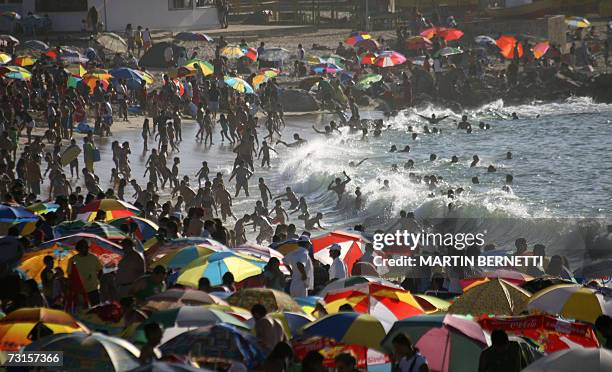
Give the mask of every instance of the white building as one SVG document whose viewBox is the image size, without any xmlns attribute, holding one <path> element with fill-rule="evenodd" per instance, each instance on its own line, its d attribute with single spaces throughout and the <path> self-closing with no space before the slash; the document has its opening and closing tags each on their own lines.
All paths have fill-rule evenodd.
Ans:
<svg viewBox="0 0 612 372">
<path fill-rule="evenodd" d="M 82 22 L 86 19 L 88 10 L 93 6 L 98 10 L 99 20 L 104 23 L 109 31 L 123 31 L 129 22 L 135 27 L 139 25 L 153 29 L 184 30 L 198 30 L 218 28 L 219 24 L 217 11 L 213 0 L 0 0 L 0 11 L 15 11 L 24 16 L 31 12 L 42 16 L 48 14 L 52 22 L 54 31 L 80 31 L 82 27 Z M 2 29 L 7 29 L 6 24 L 7 20 L 2 20 Z"/>
</svg>

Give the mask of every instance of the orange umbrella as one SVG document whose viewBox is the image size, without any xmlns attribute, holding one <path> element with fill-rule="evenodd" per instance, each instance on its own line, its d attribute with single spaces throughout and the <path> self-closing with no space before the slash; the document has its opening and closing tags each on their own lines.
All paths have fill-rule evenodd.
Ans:
<svg viewBox="0 0 612 372">
<path fill-rule="evenodd" d="M 537 59 L 539 59 L 546 54 L 550 46 L 548 41 L 544 41 L 539 43 L 534 46 L 532 50 L 533 50 L 534 56 Z"/>
<path fill-rule="evenodd" d="M 90 95 L 92 95 L 98 81 L 100 82 L 102 86 L 105 91 L 108 90 L 109 85 L 108 81 L 91 76 L 87 77 L 86 77 L 82 80 L 90 89 Z"/>
<path fill-rule="evenodd" d="M 435 35 L 437 35 L 442 38 L 446 41 L 451 41 L 460 39 L 464 34 L 461 30 L 456 29 L 452 28 L 438 27 L 432 27 L 434 28 L 429 28 L 421 32 L 420 36 L 430 39 Z"/>
<path fill-rule="evenodd" d="M 506 59 L 510 59 L 514 58 L 514 50 L 518 43 L 518 55 L 520 59 L 523 55 L 523 48 L 522 44 L 517 42 L 519 41 L 515 37 L 507 35 L 503 35 L 498 39 L 496 40 L 496 44 L 499 48 L 501 53 Z"/>
</svg>

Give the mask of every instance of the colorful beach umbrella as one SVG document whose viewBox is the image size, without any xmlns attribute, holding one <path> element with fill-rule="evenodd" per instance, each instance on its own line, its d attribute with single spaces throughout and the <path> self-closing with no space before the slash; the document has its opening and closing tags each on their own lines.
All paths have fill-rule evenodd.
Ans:
<svg viewBox="0 0 612 372">
<path fill-rule="evenodd" d="M 381 350 L 381 342 L 384 338 L 386 334 L 385 329 L 381 321 L 374 316 L 355 312 L 339 312 L 341 313 L 331 314 L 317 320 L 305 326 L 302 331 L 302 336 L 307 337 L 326 337 L 345 344 L 352 345 L 357 345 L 372 349 Z"/>
<path fill-rule="evenodd" d="M 433 57 L 449 56 L 453 55 L 462 54 L 463 52 L 464 51 L 459 48 L 449 47 L 444 47 L 433 54 Z"/>
<path fill-rule="evenodd" d="M 438 315 L 421 315 L 398 321 L 388 333 L 382 343 L 383 348 L 388 352 L 393 352 L 392 340 L 399 334 L 405 334 L 412 340 L 415 346 L 427 360 L 430 371 L 449 372 L 474 371 L 478 370 L 479 359 L 481 351 L 488 345 L 485 333 L 478 323 L 466 317 L 448 314 L 440 314 Z"/>
<path fill-rule="evenodd" d="M 360 76 L 356 86 L 360 89 L 367 89 L 373 85 L 374 84 L 382 80 L 382 75 L 378 74 L 366 74 Z"/>
<path fill-rule="evenodd" d="M 261 68 L 259 71 L 260 74 L 263 74 L 268 77 L 271 78 L 278 76 L 281 72 L 280 69 L 276 68 L 273 68 L 268 67 L 264 68 Z"/>
<path fill-rule="evenodd" d="M 233 89 L 241 93 L 248 94 L 253 94 L 254 92 L 253 88 L 247 82 L 240 78 L 234 77 L 225 77 L 224 82 Z"/>
<path fill-rule="evenodd" d="M 80 233 L 85 233 L 95 235 L 110 241 L 119 241 L 130 237 L 116 227 L 108 224 L 96 221 L 87 222 L 79 220 L 74 221 L 67 221 L 61 223 L 54 228 L 56 234 L 60 236 L 67 236 Z"/>
<path fill-rule="evenodd" d="M 143 242 L 154 237 L 159 229 L 159 226 L 154 222 L 150 220 L 140 217 L 133 216 L 129 217 L 125 217 L 114 219 L 108 222 L 111 225 L 121 229 L 122 227 L 127 229 L 130 235 L 132 235 L 137 239 Z"/>
<path fill-rule="evenodd" d="M 18 66 L 4 66 L 0 68 L 0 75 L 4 76 L 4 77 L 13 79 L 18 80 L 26 81 L 31 79 L 31 72 L 22 67 Z"/>
<path fill-rule="evenodd" d="M 69 76 L 67 80 L 67 87 L 76 89 L 79 83 L 82 82 L 82 79 L 78 77 L 74 76 Z"/>
<path fill-rule="evenodd" d="M 205 277 L 209 279 L 212 285 L 218 285 L 222 284 L 222 277 L 227 272 L 231 272 L 234 276 L 235 280 L 239 282 L 250 277 L 261 274 L 266 263 L 256 258 L 232 252 L 217 252 L 198 258 L 194 260 L 186 266 L 182 268 L 181 273 L 177 280 L 178 284 L 185 285 L 196 289 L 200 278 Z"/>
<path fill-rule="evenodd" d="M 570 16 L 565 18 L 565 22 L 568 26 L 576 28 L 586 28 L 591 26 L 590 22 L 585 18 L 584 17 L 574 16 Z"/>
<path fill-rule="evenodd" d="M 95 235 L 84 233 L 79 233 L 45 242 L 39 245 L 33 250 L 30 252 L 40 252 L 49 249 L 53 250 L 60 249 L 71 251 L 75 249 L 77 243 L 82 240 L 88 241 L 89 247 L 89 251 L 98 257 L 102 263 L 106 266 L 116 265 L 123 256 L 124 252 L 121 246 L 108 240 Z"/>
<path fill-rule="evenodd" d="M 170 240 L 159 240 L 156 236 L 144 243 L 146 249 L 145 256 L 149 262 L 151 262 L 159 259 L 168 253 L 189 246 L 201 244 L 212 245 L 219 249 L 226 248 L 224 245 L 212 239 L 199 237 L 192 237 L 178 238 Z"/>
<path fill-rule="evenodd" d="M 258 54 L 257 49 L 249 47 L 247 48 L 245 48 L 244 51 L 245 52 L 244 56 L 254 62 L 255 60 L 256 62 L 258 58 Z"/>
<path fill-rule="evenodd" d="M 9 54 L 5 53 L 0 53 L 0 64 L 5 64 L 9 63 L 12 59 L 12 58 Z"/>
<path fill-rule="evenodd" d="M 223 48 L 220 53 L 221 56 L 231 59 L 237 59 L 245 55 L 245 51 L 243 49 L 236 45 L 228 45 Z"/>
<path fill-rule="evenodd" d="M 172 288 L 149 297 L 148 297 L 146 302 L 142 307 L 142 309 L 156 311 L 179 307 L 187 305 L 228 305 L 226 302 L 215 296 L 199 290 L 188 288 Z"/>
<path fill-rule="evenodd" d="M 313 316 L 302 313 L 298 313 L 294 312 L 285 311 L 283 312 L 274 312 L 268 313 L 269 316 L 275 319 L 279 320 L 286 334 L 291 338 L 299 335 L 300 332 L 303 327 L 316 320 Z M 254 319 L 253 319 L 247 323 L 253 323 L 252 326 L 254 326 Z"/>
<path fill-rule="evenodd" d="M 520 313 L 525 310 L 531 294 L 525 290 L 516 286 L 509 282 L 502 279 L 493 279 L 472 288 L 457 298 L 453 304 L 448 309 L 448 313 L 459 314 L 469 314 L 474 316 L 491 314 L 500 315 L 515 315 Z"/>
<path fill-rule="evenodd" d="M 267 61 L 283 61 L 289 59 L 291 53 L 287 50 L 283 48 L 267 48 L 259 55 L 259 59 Z"/>
<path fill-rule="evenodd" d="M 140 76 L 140 78 L 146 82 L 148 84 L 153 84 L 155 79 L 154 78 L 151 74 L 145 71 L 138 70 L 134 70 L 135 73 Z"/>
<path fill-rule="evenodd" d="M 109 87 L 109 83 L 108 80 L 100 79 L 97 78 L 92 76 L 86 76 L 80 81 L 84 84 L 89 88 L 90 95 L 93 95 L 95 88 L 99 81 L 99 83 L 104 91 L 107 91 Z"/>
<path fill-rule="evenodd" d="M 374 39 L 366 39 L 368 40 L 363 40 L 358 42 L 355 45 L 355 47 L 360 49 L 365 50 L 372 52 L 377 52 L 380 48 L 380 44 Z"/>
<path fill-rule="evenodd" d="M 393 51 L 387 51 L 379 54 L 375 61 L 374 65 L 380 67 L 391 67 L 395 66 L 400 65 L 406 62 L 405 56 L 400 53 Z"/>
<path fill-rule="evenodd" d="M 324 297 L 327 311 L 331 313 L 338 312 L 341 306 L 347 304 L 351 306 L 355 312 L 371 314 L 376 316 L 385 326 L 387 330 L 395 321 L 420 314 L 424 314 L 424 311 L 411 293 L 401 288 L 388 286 L 372 282 L 368 282 L 343 289 L 328 292 Z"/>
<path fill-rule="evenodd" d="M 202 73 L 204 76 L 208 76 L 213 74 L 214 72 L 214 68 L 212 64 L 207 61 L 206 61 L 199 59 L 193 59 L 191 60 L 186 62 L 182 67 L 184 67 L 192 70 L 198 72 L 198 68 Z"/>
<path fill-rule="evenodd" d="M 37 59 L 30 56 L 24 55 L 25 56 L 20 56 L 16 57 L 14 63 L 19 66 L 24 67 L 31 66 L 35 64 L 37 60 Z"/>
<path fill-rule="evenodd" d="M 229 304 L 247 309 L 251 309 L 253 305 L 258 304 L 264 305 L 268 311 L 281 311 L 302 312 L 302 307 L 286 293 L 268 288 L 243 288 L 230 296 L 227 300 Z"/>
<path fill-rule="evenodd" d="M 270 78 L 263 74 L 258 74 L 252 79 L 252 83 L 254 88 L 258 89 L 261 84 L 266 83 L 269 79 Z"/>
<path fill-rule="evenodd" d="M 228 250 L 224 247 L 220 248 L 215 246 L 203 244 L 199 244 L 181 248 L 177 250 L 168 253 L 159 259 L 153 262 L 152 265 L 155 266 L 160 265 L 170 269 L 178 269 L 186 267 L 193 261 L 204 256 L 210 255 L 212 253 Z"/>
<path fill-rule="evenodd" d="M 78 253 L 75 250 L 64 247 L 53 247 L 38 251 L 25 253 L 21 259 L 18 268 L 18 270 L 24 273 L 27 277 L 35 280 L 39 283 L 41 283 L 41 275 L 46 266 L 44 262 L 44 256 L 52 256 L 54 261 L 54 267 L 60 267 L 66 273 L 68 269 L 68 264 L 71 257 Z"/>
<path fill-rule="evenodd" d="M 539 59 L 545 55 L 548 50 L 550 46 L 549 42 L 547 41 L 546 41 L 536 44 L 532 49 L 535 59 Z"/>
<path fill-rule="evenodd" d="M 340 257 L 346 265 L 349 273 L 351 272 L 353 264 L 363 255 L 365 245 L 361 235 L 346 232 L 338 230 L 315 237 L 311 239 L 312 246 L 313 248 L 314 258 L 325 264 L 331 265 L 332 260 L 329 254 L 330 247 L 334 244 L 338 244 L 341 250 Z"/>
<path fill-rule="evenodd" d="M 343 70 L 342 68 L 332 63 L 320 63 L 322 64 L 318 64 L 311 67 L 311 71 L 314 73 L 319 74 L 333 74 L 339 72 Z"/>
<path fill-rule="evenodd" d="M 452 28 L 438 27 L 434 27 L 423 30 L 419 35 L 431 40 L 436 35 L 441 38 L 448 42 L 449 41 L 457 40 L 461 38 L 464 34 L 463 32 L 457 29 Z"/>
<path fill-rule="evenodd" d="M 510 59 L 514 58 L 514 54 L 515 46 L 518 51 L 518 57 L 522 59 L 523 53 L 523 47 L 514 36 L 507 35 L 503 35 L 496 40 L 496 44 L 500 50 L 500 52 L 506 59 Z"/>
<path fill-rule="evenodd" d="M 114 33 L 110 32 L 102 32 L 96 37 L 96 41 L 103 47 L 108 50 L 115 53 L 127 53 L 128 47 L 127 42 L 120 36 Z"/>
<path fill-rule="evenodd" d="M 389 287 L 394 287 L 399 289 L 403 289 L 401 287 L 389 281 L 379 277 L 367 276 L 350 276 L 343 279 L 339 279 L 332 281 L 319 291 L 319 296 L 324 296 L 331 292 L 353 287 L 361 284 L 374 283 L 380 284 Z"/>
<path fill-rule="evenodd" d="M 106 213 L 104 221 L 109 221 L 117 218 L 135 216 L 141 211 L 131 204 L 120 200 L 112 199 L 99 199 L 91 202 L 84 206 L 79 210 L 78 217 L 80 219 L 84 219 L 88 221 L 91 221 L 95 219 L 98 211 L 102 211 Z"/>
<path fill-rule="evenodd" d="M 365 32 L 354 32 L 349 35 L 349 37 L 345 40 L 345 44 L 346 43 L 353 46 L 354 45 L 361 41 L 371 39 L 372 37 L 371 35 Z"/>
<path fill-rule="evenodd" d="M 377 57 L 378 57 L 378 54 L 377 53 L 369 52 L 364 54 L 360 57 L 360 64 L 365 65 L 374 65 Z"/>
<path fill-rule="evenodd" d="M 56 310 L 44 308 L 22 308 L 12 312 L 0 320 L 0 350 L 11 351 L 16 351 L 32 342 L 31 336 L 38 337 L 49 332 L 53 334 L 62 333 L 85 332 L 89 332 L 88 328 L 77 322 L 71 315 L 60 310 Z"/>
<path fill-rule="evenodd" d="M 38 215 L 47 214 L 45 213 L 53 212 L 57 211 L 60 206 L 58 205 L 60 204 L 39 202 L 40 203 L 35 203 L 28 206 L 27 207 L 26 209 L 31 212 Z"/>
<path fill-rule="evenodd" d="M 23 207 L 18 205 L 0 204 L 0 223 L 9 223 L 14 224 L 24 222 L 37 222 L 40 218 L 30 211 Z"/>
<path fill-rule="evenodd" d="M 238 247 L 231 248 L 232 251 L 252 256 L 267 262 L 273 257 L 277 258 L 280 263 L 280 270 L 284 273 L 288 275 L 289 273 L 283 262 L 284 255 L 272 248 L 258 245 L 253 243 L 248 242 Z"/>
<path fill-rule="evenodd" d="M 574 319 L 587 322 L 594 324 L 597 317 L 603 314 L 608 315 L 612 315 L 612 297 L 606 296 L 593 289 L 576 285 L 570 285 L 562 284 L 550 287 L 534 294 L 527 306 L 528 310 L 535 311 L 544 312 L 555 315 L 559 315 L 569 319 Z"/>
<path fill-rule="evenodd" d="M 441 312 L 446 312 L 451 303 L 447 301 L 434 296 L 421 294 L 414 294 L 414 297 L 427 314 Z"/>
<path fill-rule="evenodd" d="M 71 333 L 57 334 L 43 338 L 32 343 L 25 348 L 24 351 L 32 352 L 49 351 L 56 351 L 61 350 L 63 353 L 62 368 L 66 370 L 83 371 L 95 370 L 114 371 L 129 371 L 139 366 L 138 358 L 140 351 L 133 345 L 127 341 L 116 337 L 112 337 L 97 333 L 88 334 L 79 332 Z"/>
</svg>

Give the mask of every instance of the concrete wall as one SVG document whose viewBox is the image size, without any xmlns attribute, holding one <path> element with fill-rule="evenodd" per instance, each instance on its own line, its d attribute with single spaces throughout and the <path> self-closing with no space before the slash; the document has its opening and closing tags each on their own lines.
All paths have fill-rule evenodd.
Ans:
<svg viewBox="0 0 612 372">
<path fill-rule="evenodd" d="M 99 19 L 107 25 L 109 31 L 123 31 L 128 23 L 132 23 L 135 27 L 139 25 L 153 29 L 182 30 L 198 30 L 218 28 L 219 26 L 217 11 L 215 7 L 196 8 L 183 10 L 169 10 L 169 0 L 88 0 L 88 7 L 95 6 L 99 13 Z M 49 15 L 53 23 L 53 31 L 79 31 L 81 27 L 81 21 L 86 18 L 88 12 L 50 12 Z M 24 0 L 21 9 L 14 9 L 23 15 L 30 11 L 35 13 L 35 0 Z M 105 18 L 105 2 L 106 4 L 106 21 Z"/>
<path fill-rule="evenodd" d="M 552 43 L 561 44 L 565 44 L 565 34 L 566 28 L 563 15 L 557 15 L 534 19 L 525 20 L 517 19 L 498 20 L 492 19 L 478 19 L 471 22 L 463 22 L 460 27 L 465 33 L 465 37 L 473 39 L 476 35 L 486 35 L 494 37 L 494 38 L 500 34 L 519 35 L 529 35 L 534 37 L 548 40 Z"/>
</svg>

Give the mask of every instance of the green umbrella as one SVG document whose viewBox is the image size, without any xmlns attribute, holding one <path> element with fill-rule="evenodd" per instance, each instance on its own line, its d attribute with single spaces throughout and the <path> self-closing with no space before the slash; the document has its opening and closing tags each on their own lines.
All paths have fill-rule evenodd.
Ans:
<svg viewBox="0 0 612 372">
<path fill-rule="evenodd" d="M 379 74 L 367 74 L 360 77 L 357 83 L 358 88 L 362 89 L 366 89 L 370 87 L 373 84 L 382 80 L 382 76 Z"/>
</svg>

